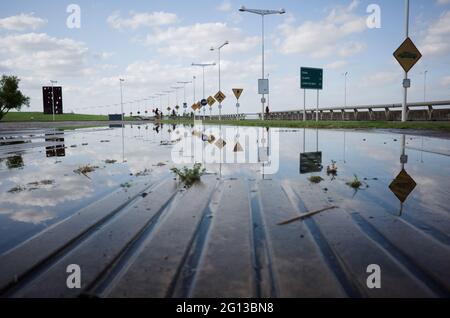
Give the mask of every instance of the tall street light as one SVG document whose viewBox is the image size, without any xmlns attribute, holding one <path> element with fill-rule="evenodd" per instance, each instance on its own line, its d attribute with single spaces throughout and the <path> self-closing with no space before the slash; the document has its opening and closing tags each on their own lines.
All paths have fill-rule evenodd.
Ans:
<svg viewBox="0 0 450 318">
<path fill-rule="evenodd" d="M 215 66 L 217 64 L 215 63 L 192 63 L 192 66 L 197 66 L 202 67 L 203 75 L 203 98 L 201 99 L 205 100 L 205 67 L 211 66 Z M 203 120 L 205 120 L 205 105 L 202 105 L 203 111 Z"/>
<path fill-rule="evenodd" d="M 347 107 L 347 80 L 348 72 L 346 72 L 342 75 L 344 75 L 344 107 Z"/>
<path fill-rule="evenodd" d="M 423 72 L 424 78 L 424 93 L 423 91 L 424 98 L 424 102 L 426 102 L 426 95 L 427 85 L 426 87 L 427 83 L 427 76 L 428 70 L 426 70 Z"/>
<path fill-rule="evenodd" d="M 54 84 L 57 84 L 57 81 L 51 80 L 50 79 L 52 90 L 52 113 L 53 121 L 55 121 L 55 111 L 54 94 Z"/>
<path fill-rule="evenodd" d="M 176 94 L 176 106 L 178 106 L 179 99 L 178 98 L 178 90 L 184 87 L 181 86 L 175 86 L 171 87 L 172 90 L 173 88 Z"/>
<path fill-rule="evenodd" d="M 284 9 L 276 10 L 251 9 L 246 8 L 245 6 L 241 6 L 240 10 L 238 11 L 252 13 L 260 15 L 262 18 L 262 78 L 264 81 L 265 77 L 265 64 L 264 66 L 265 61 L 264 48 L 265 48 L 264 39 L 264 18 L 266 15 L 277 14 L 283 14 L 287 12 Z M 262 108 L 261 119 L 264 120 L 265 96 L 266 95 L 262 94 L 262 100 L 261 98 Z"/>
<path fill-rule="evenodd" d="M 406 123 L 407 119 L 407 100 L 408 88 L 406 84 L 406 83 L 408 79 L 408 72 L 404 71 L 404 93 L 402 107 L 402 112 L 401 121 Z M 409 38 L 409 12 L 410 14 L 409 8 L 410 8 L 409 4 L 409 0 L 405 0 L 405 38 Z"/>
<path fill-rule="evenodd" d="M 168 97 L 168 108 L 170 108 L 170 94 L 174 91 L 164 91 L 164 93 L 166 93 Z"/>
<path fill-rule="evenodd" d="M 182 84 L 183 86 L 184 97 L 183 102 L 183 106 L 184 112 L 185 114 L 187 106 L 186 95 L 186 84 L 188 84 L 192 82 L 190 81 L 178 81 L 177 84 Z"/>
<path fill-rule="evenodd" d="M 120 85 L 121 99 L 121 119 L 123 122 L 124 118 L 123 103 L 123 92 L 122 83 L 126 80 L 119 78 Z"/>
<path fill-rule="evenodd" d="M 217 50 L 218 52 L 218 60 L 219 78 L 219 91 L 221 91 L 221 49 L 225 46 L 229 44 L 229 41 L 225 41 L 223 44 L 215 48 L 213 47 L 212 46 L 210 50 L 213 51 Z M 221 120 L 221 111 L 222 107 L 221 102 L 219 102 L 219 120 Z"/>
</svg>

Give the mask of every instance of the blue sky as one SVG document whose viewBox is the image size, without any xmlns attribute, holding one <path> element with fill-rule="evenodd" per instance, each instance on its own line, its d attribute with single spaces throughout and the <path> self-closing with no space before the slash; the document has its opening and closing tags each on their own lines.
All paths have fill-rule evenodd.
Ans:
<svg viewBox="0 0 450 318">
<path fill-rule="evenodd" d="M 222 89 L 227 96 L 223 112 L 235 112 L 235 100 L 230 90 L 234 87 L 244 87 L 240 112 L 256 112 L 261 110 L 257 93 L 257 79 L 261 76 L 260 17 L 247 13 L 237 12 L 241 4 L 251 8 L 286 8 L 286 14 L 266 17 L 266 71 L 270 79 L 270 106 L 272 110 L 299 109 L 303 104 L 302 93 L 299 88 L 299 68 L 303 66 L 324 67 L 324 89 L 321 93 L 321 106 L 341 106 L 344 102 L 344 73 L 348 72 L 348 104 L 394 103 L 401 101 L 402 70 L 391 55 L 404 39 L 404 0 L 356 1 L 299 0 L 295 1 L 139 1 L 17 1 L 0 3 L 0 73 L 17 75 L 22 78 L 22 88 L 32 99 L 31 110 L 42 110 L 41 86 L 54 79 L 63 85 L 65 110 L 86 113 L 112 113 L 120 110 L 117 104 L 120 100 L 119 78 L 125 78 L 124 95 L 125 106 L 127 112 L 159 107 L 160 98 L 140 101 L 177 85 L 176 81 L 188 81 L 197 76 L 197 100 L 201 93 L 201 70 L 191 66 L 191 62 L 217 62 L 217 54 L 208 50 L 228 39 L 231 43 L 222 50 Z M 424 71 L 428 70 L 427 99 L 450 99 L 450 0 L 411 0 L 411 37 L 425 56 L 410 73 L 411 82 L 410 101 L 422 101 L 424 93 Z M 66 26 L 67 6 L 73 2 L 81 7 L 81 29 L 71 29 Z M 381 29 L 367 28 L 367 6 L 377 4 L 381 10 Z M 218 70 L 215 66 L 206 71 L 206 95 L 214 95 L 218 89 Z M 308 92 L 307 107 L 315 107 L 315 92 Z M 187 101 L 190 106 L 193 100 L 192 83 L 187 88 Z M 170 97 L 170 107 L 176 104 L 176 96 L 173 92 Z M 183 91 L 179 90 L 178 105 L 183 102 Z M 164 109 L 169 104 L 166 96 L 162 98 Z"/>
</svg>

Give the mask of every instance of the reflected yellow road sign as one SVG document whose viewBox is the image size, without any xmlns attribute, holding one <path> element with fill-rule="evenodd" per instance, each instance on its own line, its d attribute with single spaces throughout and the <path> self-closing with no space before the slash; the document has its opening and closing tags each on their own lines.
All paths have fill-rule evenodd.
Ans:
<svg viewBox="0 0 450 318">
<path fill-rule="evenodd" d="M 221 148 L 225 147 L 226 143 L 222 138 L 220 138 L 215 142 L 215 146 L 219 148 L 219 149 L 223 149 Z"/>
<path fill-rule="evenodd" d="M 211 96 L 210 95 L 207 99 L 207 102 L 210 107 L 217 101 Z"/>
<path fill-rule="evenodd" d="M 415 45 L 412 40 L 408 37 L 394 53 L 394 56 L 399 63 L 405 71 L 405 72 L 409 72 L 410 69 L 421 59 L 422 55 Z"/>
<path fill-rule="evenodd" d="M 392 182 L 389 186 L 390 189 L 403 204 L 412 191 L 413 191 L 417 184 L 416 183 L 408 173 L 403 169 L 399 174 Z"/>
<path fill-rule="evenodd" d="M 214 97 L 220 104 L 226 97 L 223 92 L 219 91 Z"/>
<path fill-rule="evenodd" d="M 238 98 L 238 101 L 243 91 L 243 89 L 241 88 L 236 88 L 232 89 L 232 90 L 237 100 Z"/>
</svg>

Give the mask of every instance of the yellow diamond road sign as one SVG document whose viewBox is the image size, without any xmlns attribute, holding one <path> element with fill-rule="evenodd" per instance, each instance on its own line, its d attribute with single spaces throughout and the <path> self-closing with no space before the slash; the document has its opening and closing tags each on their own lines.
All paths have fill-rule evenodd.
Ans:
<svg viewBox="0 0 450 318">
<path fill-rule="evenodd" d="M 397 197 L 402 203 L 405 202 L 410 193 L 413 191 L 416 186 L 416 183 L 408 173 L 403 169 L 399 174 L 392 182 L 389 186 L 390 189 Z"/>
<path fill-rule="evenodd" d="M 214 97 L 220 104 L 226 97 L 220 90 Z"/>
<path fill-rule="evenodd" d="M 232 89 L 232 90 L 237 100 L 238 98 L 238 101 L 243 91 L 243 89 L 239 88 L 236 88 Z"/>
<path fill-rule="evenodd" d="M 414 65 L 421 59 L 422 55 L 410 38 L 408 37 L 394 53 L 394 56 L 399 63 L 405 71 L 405 72 L 409 72 Z"/>
<path fill-rule="evenodd" d="M 207 102 L 210 107 L 217 101 L 211 96 L 210 95 L 207 99 Z"/>
</svg>

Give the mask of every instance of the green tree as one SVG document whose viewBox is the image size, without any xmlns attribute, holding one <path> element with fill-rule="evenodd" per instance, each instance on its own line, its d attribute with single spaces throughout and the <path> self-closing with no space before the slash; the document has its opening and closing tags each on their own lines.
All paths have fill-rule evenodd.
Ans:
<svg viewBox="0 0 450 318">
<path fill-rule="evenodd" d="M 0 121 L 11 109 L 20 110 L 24 105 L 29 107 L 30 98 L 23 95 L 19 89 L 19 85 L 20 79 L 15 76 L 9 76 L 3 75 L 0 81 Z"/>
</svg>

